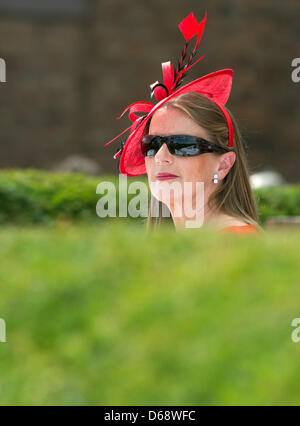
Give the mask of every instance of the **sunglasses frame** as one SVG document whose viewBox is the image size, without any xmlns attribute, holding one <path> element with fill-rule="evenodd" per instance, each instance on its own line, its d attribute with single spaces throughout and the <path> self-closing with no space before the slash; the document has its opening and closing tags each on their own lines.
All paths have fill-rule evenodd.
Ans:
<svg viewBox="0 0 300 426">
<path fill-rule="evenodd" d="M 230 152 L 225 148 L 221 147 L 212 142 L 206 140 L 202 138 L 190 135 L 183 134 L 177 135 L 162 136 L 158 135 L 147 134 L 142 137 L 141 142 L 141 152 L 144 157 L 154 157 L 165 142 L 171 155 L 174 155 L 180 157 L 191 157 L 200 155 L 206 153 L 223 153 Z M 201 148 L 201 152 L 193 155 L 179 155 L 175 153 L 176 147 L 176 143 L 185 145 L 184 141 L 187 142 L 186 145 L 187 147 L 191 145 L 196 145 Z M 149 150 L 145 152 L 144 138 L 148 138 L 153 137 L 148 144 L 149 147 L 154 139 L 158 138 L 159 147 L 156 151 L 154 155 L 147 155 L 147 152 L 151 149 L 155 148 L 146 148 Z M 182 141 L 178 142 L 181 137 Z"/>
</svg>

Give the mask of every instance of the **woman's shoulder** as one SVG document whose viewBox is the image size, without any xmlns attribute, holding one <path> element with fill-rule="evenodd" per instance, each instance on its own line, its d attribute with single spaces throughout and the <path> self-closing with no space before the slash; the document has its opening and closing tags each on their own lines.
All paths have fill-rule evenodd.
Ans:
<svg viewBox="0 0 300 426">
<path fill-rule="evenodd" d="M 255 226 L 255 225 L 247 223 L 241 219 L 233 217 L 228 216 L 224 217 L 222 222 L 222 226 L 219 228 L 218 232 L 221 233 L 235 233 L 242 234 L 240 233 L 246 234 L 244 233 L 251 234 L 260 234 L 259 230 Z"/>
<path fill-rule="evenodd" d="M 219 230 L 218 229 L 218 233 L 226 233 L 245 234 L 260 234 L 259 230 L 253 225 L 251 224 L 246 224 L 242 225 L 234 225 L 228 226 Z"/>
</svg>

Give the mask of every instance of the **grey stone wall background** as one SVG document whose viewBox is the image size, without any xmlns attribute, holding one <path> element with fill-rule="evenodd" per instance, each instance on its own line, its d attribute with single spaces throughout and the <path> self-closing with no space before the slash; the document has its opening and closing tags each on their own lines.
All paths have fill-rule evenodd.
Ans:
<svg viewBox="0 0 300 426">
<path fill-rule="evenodd" d="M 149 0 L 145 2 L 134 0 L 123 2 L 119 0 L 78 0 L 74 3 L 63 0 L 59 2 L 46 0 L 52 6 L 37 9 L 34 0 L 27 0 L 25 9 L 14 3 L 14 8 L 0 6 L 0 57 L 5 59 L 7 64 L 7 83 L 0 83 L 0 167 L 31 167 L 51 169 L 71 155 L 81 155 L 98 163 L 100 171 L 118 173 L 117 161 L 112 158 L 122 139 L 114 142 L 106 149 L 102 146 L 131 124 L 127 115 L 120 120 L 115 120 L 130 103 L 140 100 L 150 101 L 150 84 L 162 78 L 161 63 L 170 60 L 175 64 L 185 42 L 177 26 L 192 10 L 199 21 L 208 12 L 207 23 L 198 54 L 206 57 L 187 74 L 185 83 L 219 69 L 233 68 L 235 72 L 232 94 L 227 105 L 236 116 L 249 147 L 249 160 L 252 173 L 269 167 L 277 170 L 290 182 L 300 181 L 299 152 L 300 83 L 293 83 L 291 77 L 293 59 L 300 56 L 300 7 L 299 0 L 225 0 L 204 1 L 188 0 Z"/>
</svg>

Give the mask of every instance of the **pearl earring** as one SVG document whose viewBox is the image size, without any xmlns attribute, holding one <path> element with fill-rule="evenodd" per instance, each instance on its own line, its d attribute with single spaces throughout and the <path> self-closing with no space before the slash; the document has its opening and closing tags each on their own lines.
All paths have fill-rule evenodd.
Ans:
<svg viewBox="0 0 300 426">
<path fill-rule="evenodd" d="M 216 174 L 218 173 L 214 174 L 214 179 L 213 181 L 216 185 L 218 182 L 218 174 Z"/>
</svg>

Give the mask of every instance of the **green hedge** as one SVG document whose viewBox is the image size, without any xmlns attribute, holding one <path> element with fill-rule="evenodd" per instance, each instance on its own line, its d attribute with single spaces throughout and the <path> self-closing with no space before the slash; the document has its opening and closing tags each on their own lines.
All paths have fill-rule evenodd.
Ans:
<svg viewBox="0 0 300 426">
<path fill-rule="evenodd" d="M 254 190 L 257 201 L 259 207 L 260 219 L 261 223 L 264 223 L 268 217 L 274 216 L 278 217 L 283 216 L 300 216 L 300 184 L 295 185 L 285 185 L 256 190 Z"/>
<path fill-rule="evenodd" d="M 96 208 L 97 201 L 101 198 L 101 195 L 96 193 L 97 186 L 100 182 L 109 181 L 115 184 L 117 192 L 117 200 L 119 199 L 118 188 L 119 176 L 106 176 L 92 177 L 79 173 L 55 173 L 33 169 L 5 169 L 0 172 L 0 201 L 1 205 L 0 218 L 0 223 L 14 223 L 18 224 L 35 223 L 49 223 L 55 220 L 90 221 L 100 221 L 104 219 L 97 217 Z M 128 194 L 128 202 L 135 196 Z M 128 184 L 133 181 L 128 179 Z"/>
<path fill-rule="evenodd" d="M 0 216 L 0 223 L 14 223 L 18 224 L 35 223 L 48 223 L 54 220 L 61 219 L 76 221 L 80 220 L 97 221 L 104 221 L 96 215 L 96 205 L 101 196 L 95 192 L 99 182 L 108 181 L 114 182 L 117 190 L 117 201 L 119 176 L 115 175 L 94 177 L 87 176 L 79 173 L 55 173 L 33 169 L 3 169 L 0 173 L 0 201 L 1 205 Z M 262 225 L 269 216 L 291 216 L 300 215 L 300 185 L 284 185 L 284 186 L 268 188 L 255 191 L 260 211 L 260 221 Z M 146 176 L 127 178 L 128 185 L 133 182 L 142 180 L 147 183 Z M 144 224 L 145 218 L 132 219 L 128 216 L 127 220 L 133 220 Z M 128 194 L 128 202 L 136 195 Z"/>
</svg>

